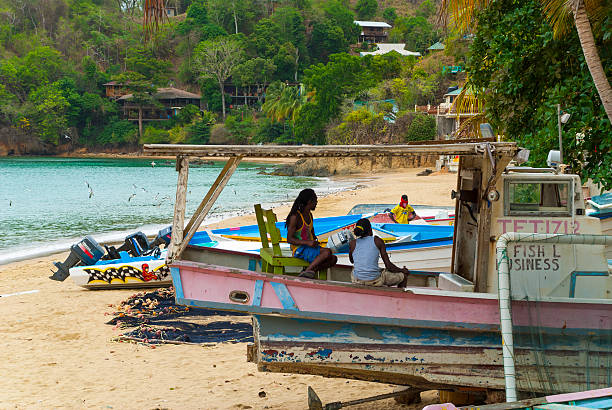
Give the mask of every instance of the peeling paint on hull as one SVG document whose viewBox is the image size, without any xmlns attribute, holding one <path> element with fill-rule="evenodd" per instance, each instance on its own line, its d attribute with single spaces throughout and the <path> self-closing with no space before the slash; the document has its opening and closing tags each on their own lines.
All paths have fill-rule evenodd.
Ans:
<svg viewBox="0 0 612 410">
<path fill-rule="evenodd" d="M 257 315 L 254 319 L 255 338 L 258 351 L 254 359 L 262 371 L 306 373 L 408 385 L 419 388 L 472 387 L 486 389 L 504 389 L 504 379 L 502 353 L 499 344 L 499 334 L 495 332 L 441 330 L 439 339 L 432 338 L 430 329 L 408 329 L 389 326 L 374 326 L 373 331 L 383 337 L 367 341 L 359 331 L 354 332 L 355 324 Z M 610 386 L 612 355 L 610 331 L 594 332 L 580 339 L 570 336 L 542 334 L 534 345 L 531 328 L 520 328 L 515 335 L 518 390 L 549 393 Z M 303 330 L 297 335 L 292 331 L 285 333 L 282 329 L 295 329 L 297 326 Z M 325 356 L 311 353 L 326 350 Z"/>
</svg>

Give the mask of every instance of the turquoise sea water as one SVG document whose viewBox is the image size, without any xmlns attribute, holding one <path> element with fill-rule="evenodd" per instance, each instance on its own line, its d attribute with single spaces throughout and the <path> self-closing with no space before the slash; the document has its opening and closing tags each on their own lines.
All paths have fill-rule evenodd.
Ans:
<svg viewBox="0 0 612 410">
<path fill-rule="evenodd" d="M 173 161 L 157 160 L 153 168 L 150 159 L 29 158 L 0 158 L 0 264 L 64 250 L 84 236 L 91 233 L 97 241 L 121 241 L 126 235 L 140 230 L 150 235 L 171 224 L 176 192 L 177 173 Z M 205 223 L 252 211 L 254 203 L 271 204 L 293 201 L 298 191 L 306 187 L 311 187 L 323 194 L 342 188 L 323 178 L 285 177 L 258 174 L 264 169 L 271 170 L 274 166 L 242 162 L 215 204 Z M 209 165 L 190 166 L 186 218 L 190 217 L 225 163 L 215 162 Z"/>
</svg>

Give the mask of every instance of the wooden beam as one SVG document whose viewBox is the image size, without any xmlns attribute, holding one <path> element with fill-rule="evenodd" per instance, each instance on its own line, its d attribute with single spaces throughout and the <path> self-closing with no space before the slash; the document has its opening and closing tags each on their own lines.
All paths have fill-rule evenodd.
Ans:
<svg viewBox="0 0 612 410">
<path fill-rule="evenodd" d="M 428 145 L 344 145 L 298 146 L 276 145 L 205 145 L 161 144 L 145 144 L 143 150 L 146 155 L 161 155 L 166 156 L 185 155 L 201 157 L 235 157 L 235 156 L 256 158 L 267 157 L 286 157 L 295 158 L 318 157 L 357 157 L 417 155 L 424 154 L 455 155 L 481 155 L 485 148 L 486 142 L 480 143 L 459 143 L 449 144 L 432 141 Z M 495 152 L 512 157 L 518 152 L 519 148 L 514 142 L 503 142 L 499 143 L 488 143 L 495 147 Z"/>
<path fill-rule="evenodd" d="M 167 256 L 168 263 L 172 261 L 176 258 L 176 252 L 179 248 L 183 240 L 184 218 L 185 214 L 186 196 L 188 176 L 189 161 L 187 157 L 178 155 L 176 163 L 176 169 L 178 172 L 178 178 L 176 196 L 172 229 L 171 240 Z"/>
<path fill-rule="evenodd" d="M 189 242 L 214 204 L 220 194 L 236 169 L 242 158 L 240 157 L 234 157 L 229 159 L 227 164 L 223 169 L 215 182 L 211 187 L 199 207 L 199 212 L 194 214 L 190 223 L 189 228 L 174 252 L 172 252 L 172 258 L 179 258 L 187 246 Z"/>
</svg>

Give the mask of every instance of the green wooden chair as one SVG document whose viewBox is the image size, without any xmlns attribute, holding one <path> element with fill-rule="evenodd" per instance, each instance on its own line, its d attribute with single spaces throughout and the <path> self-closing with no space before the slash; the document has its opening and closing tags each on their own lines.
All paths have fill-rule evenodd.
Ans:
<svg viewBox="0 0 612 410">
<path fill-rule="evenodd" d="M 309 263 L 301 259 L 283 253 L 279 245 L 282 238 L 279 230 L 276 226 L 277 219 L 275 213 L 270 209 L 263 209 L 259 203 L 254 206 L 262 244 L 260 251 L 260 255 L 262 259 L 262 272 L 278 274 L 285 274 L 285 267 L 290 266 L 305 267 L 309 266 Z"/>
</svg>

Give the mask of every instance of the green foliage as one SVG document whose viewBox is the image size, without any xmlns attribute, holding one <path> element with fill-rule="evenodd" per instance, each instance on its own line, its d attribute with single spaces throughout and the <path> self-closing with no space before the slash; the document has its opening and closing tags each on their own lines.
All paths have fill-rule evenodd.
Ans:
<svg viewBox="0 0 612 410">
<path fill-rule="evenodd" d="M 354 43 L 357 41 L 360 31 L 360 27 L 354 23 L 355 17 L 352 11 L 344 4 L 339 0 L 331 0 L 323 3 L 323 10 L 325 15 L 331 22 L 342 30 L 345 40 L 349 43 Z"/>
<path fill-rule="evenodd" d="M 424 0 L 418 7 L 415 13 L 416 18 L 417 17 L 422 17 L 426 19 L 428 19 L 436 15 L 436 4 L 430 0 Z"/>
<path fill-rule="evenodd" d="M 497 132 L 531 150 L 529 165 L 544 166 L 549 149 L 558 149 L 556 104 L 561 104 L 563 110 L 573 114 L 569 122 L 563 126 L 564 162 L 569 164 L 574 171 L 612 188 L 612 167 L 611 140 L 612 130 L 591 78 L 576 34 L 568 35 L 562 40 L 554 40 L 550 27 L 544 22 L 539 3 L 534 0 L 502 0 L 493 4 L 479 15 L 479 22 L 467 67 L 470 73 L 470 80 L 477 89 L 485 90 L 483 96 L 488 120 Z M 612 54 L 609 47 L 600 49 L 603 66 L 611 66 Z M 580 141 L 576 138 L 577 133 L 585 137 Z"/>
<path fill-rule="evenodd" d="M 162 129 L 157 128 L 153 126 L 147 126 L 139 142 L 142 144 L 170 143 L 170 135 L 169 131 Z"/>
<path fill-rule="evenodd" d="M 177 119 L 178 124 L 183 125 L 191 123 L 200 118 L 200 108 L 192 104 L 188 104 L 180 110 L 178 114 Z"/>
<path fill-rule="evenodd" d="M 225 122 L 225 128 L 229 131 L 232 142 L 236 144 L 247 144 L 256 131 L 256 125 L 251 115 L 247 111 L 246 115 L 228 115 Z"/>
<path fill-rule="evenodd" d="M 318 22 L 314 22 L 311 37 L 308 46 L 311 58 L 315 61 L 319 61 L 326 62 L 330 54 L 345 52 L 348 50 L 348 43 L 345 38 L 342 29 L 338 26 L 333 25 L 329 20 L 325 20 Z"/>
<path fill-rule="evenodd" d="M 96 143 L 101 146 L 110 145 L 115 145 L 115 146 L 127 144 L 134 144 L 138 142 L 138 135 L 137 126 L 130 122 L 131 121 L 114 119 L 110 122 L 98 136 L 96 139 Z"/>
<path fill-rule="evenodd" d="M 28 116 L 32 121 L 34 128 L 37 129 L 44 141 L 54 144 L 58 144 L 60 135 L 66 131 L 68 124 L 66 114 L 70 106 L 69 102 L 64 96 L 58 84 L 56 83 L 45 85 L 40 87 L 29 95 L 29 101 L 31 105 Z"/>
<path fill-rule="evenodd" d="M 308 89 L 315 91 L 315 103 L 321 110 L 324 115 L 323 119 L 326 121 L 335 118 L 339 113 L 340 106 L 344 98 L 354 95 L 372 86 L 376 83 L 376 75 L 369 70 L 369 66 L 372 58 L 369 56 L 363 58 L 346 54 L 335 54 L 330 57 L 330 61 L 325 65 L 319 64 L 306 70 L 304 82 Z"/>
<path fill-rule="evenodd" d="M 267 118 L 263 118 L 258 121 L 254 136 L 251 139 L 251 143 L 257 144 L 260 143 L 293 144 L 293 137 L 291 124 L 285 121 L 281 122 L 274 121 L 273 119 Z"/>
<path fill-rule="evenodd" d="M 378 6 L 377 0 L 358 0 L 356 6 L 355 10 L 357 14 L 358 20 L 369 20 L 375 16 Z"/>
<path fill-rule="evenodd" d="M 397 18 L 398 16 L 395 8 L 390 7 L 385 9 L 382 14 L 383 19 L 388 23 L 392 25 Z"/>
<path fill-rule="evenodd" d="M 193 123 L 187 128 L 188 134 L 188 138 L 186 142 L 190 144 L 207 144 L 210 139 L 211 129 L 215 122 L 216 121 L 215 116 L 212 112 L 204 111 L 201 115 L 201 119 Z"/>
<path fill-rule="evenodd" d="M 399 17 L 395 19 L 394 25 L 389 34 L 389 42 L 396 43 L 406 43 L 405 49 L 424 53 L 427 48 L 438 40 L 439 36 L 433 25 L 428 22 L 427 18 L 422 16 L 414 17 Z"/>
<path fill-rule="evenodd" d="M 387 124 L 384 118 L 384 113 L 378 113 L 376 114 L 365 108 L 348 113 L 344 118 L 343 122 L 328 132 L 327 141 L 330 144 L 340 144 L 344 145 L 359 144 L 372 144 L 382 140 L 381 136 L 385 133 Z"/>
<path fill-rule="evenodd" d="M 213 112 L 220 112 L 222 107 L 222 103 L 221 94 L 219 87 L 214 80 L 210 79 L 206 79 L 201 82 L 201 92 L 202 98 L 206 103 L 206 109 Z"/>
<path fill-rule="evenodd" d="M 150 50 L 142 48 L 128 50 L 129 55 L 126 59 L 126 66 L 129 72 L 130 71 L 140 74 L 142 79 L 154 84 L 156 86 L 163 87 L 167 86 L 168 80 L 172 71 L 171 69 L 172 65 L 169 61 L 160 59 L 154 55 Z"/>
<path fill-rule="evenodd" d="M 415 113 L 411 116 L 411 120 L 404 137 L 406 141 L 416 141 L 433 140 L 436 136 L 436 121 L 434 116 L 427 115 L 425 114 Z"/>
</svg>

